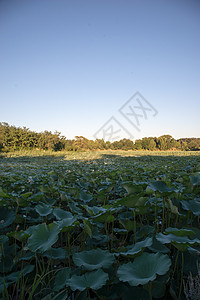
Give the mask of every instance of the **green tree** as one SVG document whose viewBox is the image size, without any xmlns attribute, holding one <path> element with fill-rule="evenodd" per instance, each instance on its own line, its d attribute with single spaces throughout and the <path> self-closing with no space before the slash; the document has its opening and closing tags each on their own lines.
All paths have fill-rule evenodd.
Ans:
<svg viewBox="0 0 200 300">
<path fill-rule="evenodd" d="M 142 148 L 142 142 L 139 138 L 138 140 L 135 140 L 134 148 L 137 150 L 141 150 Z"/>
</svg>

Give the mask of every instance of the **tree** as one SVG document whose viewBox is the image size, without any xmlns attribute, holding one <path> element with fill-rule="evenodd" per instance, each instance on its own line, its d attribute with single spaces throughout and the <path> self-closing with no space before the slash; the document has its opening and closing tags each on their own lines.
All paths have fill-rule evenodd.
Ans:
<svg viewBox="0 0 200 300">
<path fill-rule="evenodd" d="M 124 139 L 121 140 L 122 144 L 122 148 L 120 149 L 125 150 L 133 150 L 134 146 L 133 141 L 132 141 L 129 139 L 124 138 Z"/>
<path fill-rule="evenodd" d="M 152 151 L 156 149 L 156 143 L 154 138 L 150 138 L 149 143 L 149 149 L 147 149 Z"/>
<path fill-rule="evenodd" d="M 142 141 L 140 140 L 135 140 L 134 148 L 137 150 L 141 150 L 142 148 Z"/>
<path fill-rule="evenodd" d="M 102 139 L 90 140 L 82 136 L 77 136 L 72 140 L 66 139 L 60 132 L 56 131 L 53 133 L 50 131 L 46 131 L 38 133 L 30 130 L 29 128 L 23 127 L 19 127 L 11 126 L 5 122 L 0 122 L 0 151 L 10 151 L 24 149 L 32 149 L 37 148 L 45 150 L 59 151 L 63 149 L 67 151 L 90 150 L 94 150 L 98 149 L 102 150 L 106 149 L 112 149 L 116 150 L 120 149 L 125 150 L 132 150 L 134 149 L 139 150 L 143 149 L 148 150 L 153 150 L 157 149 L 164 150 L 176 149 L 185 150 L 200 150 L 200 138 L 184 138 L 176 140 L 170 135 L 163 135 L 157 138 L 153 137 L 145 137 L 141 139 L 136 140 L 135 143 L 128 139 L 124 138 L 119 141 L 115 141 L 112 143 L 109 141 L 105 141 Z"/>
</svg>

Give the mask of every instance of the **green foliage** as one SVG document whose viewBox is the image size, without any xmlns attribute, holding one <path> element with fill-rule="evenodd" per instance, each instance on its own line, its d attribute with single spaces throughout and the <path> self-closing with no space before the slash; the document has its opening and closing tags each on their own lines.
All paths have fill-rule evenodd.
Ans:
<svg viewBox="0 0 200 300">
<path fill-rule="evenodd" d="M 49 205 L 42 203 L 43 204 L 38 204 L 35 208 L 37 212 L 40 216 L 45 216 L 49 215 L 52 211 L 52 209 Z"/>
<path fill-rule="evenodd" d="M 115 259 L 114 258 L 113 254 L 109 253 L 107 250 L 103 250 L 99 248 L 97 249 L 95 249 L 87 251 L 80 252 L 73 255 L 73 260 L 76 266 L 83 266 L 85 269 L 90 270 L 94 270 L 102 268 L 108 268 L 113 264 Z"/>
<path fill-rule="evenodd" d="M 71 269 L 69 268 L 63 268 L 63 269 L 59 271 L 56 275 L 54 285 L 54 290 L 58 292 L 59 291 L 65 287 L 67 283 L 67 281 L 70 277 Z"/>
<path fill-rule="evenodd" d="M 169 152 L 139 152 L 142 156 L 136 156 L 134 152 L 90 152 L 86 152 L 28 156 L 10 153 L 2 155 L 0 162 L 0 299 L 50 299 L 54 300 L 75 299 L 145 299 L 184 299 L 184 291 L 183 280 L 187 279 L 190 272 L 195 279 L 197 277 L 196 262 L 200 262 L 200 218 L 199 196 L 200 192 L 199 175 L 200 155 L 196 152 L 182 152 L 177 154 Z M 87 142 L 79 136 L 78 143 Z M 100 139 L 99 143 L 103 147 L 104 143 Z"/>
<path fill-rule="evenodd" d="M 6 227 L 7 227 L 13 223 L 16 217 L 15 213 L 16 212 L 5 207 L 1 207 L 0 210 L 0 230 Z"/>
<path fill-rule="evenodd" d="M 196 151 L 200 150 L 200 138 L 187 138 L 176 140 L 171 135 L 163 135 L 157 138 L 155 137 L 145 137 L 140 140 L 136 140 L 135 143 L 131 140 L 124 138 L 119 141 L 109 142 L 102 139 L 90 140 L 82 136 L 77 136 L 72 140 L 67 139 L 58 132 L 53 133 L 47 130 L 39 133 L 32 131 L 28 128 L 24 127 L 16 127 L 7 123 L 3 122 L 0 125 L 0 152 L 31 150 L 54 151 L 54 152 L 63 150 L 68 151 L 102 150 L 112 149 L 113 150 L 151 150 L 149 151 L 159 150 L 163 151 L 170 150 L 187 150 Z"/>
<path fill-rule="evenodd" d="M 53 223 L 52 223 L 48 225 L 44 224 L 40 224 L 34 228 L 34 230 L 32 234 L 29 239 L 28 247 L 31 251 L 35 252 L 35 251 L 39 250 L 42 252 L 43 252 L 47 250 L 57 241 L 58 237 L 59 229 L 57 225 Z"/>
<path fill-rule="evenodd" d="M 68 280 L 68 284 L 73 291 L 78 290 L 83 291 L 83 290 L 91 288 L 91 289 L 96 290 L 100 289 L 102 286 L 106 284 L 106 282 L 108 279 L 109 278 L 107 273 L 106 273 L 100 269 L 97 270 L 89 273 L 85 273 L 85 274 L 80 276 L 74 275 Z"/>
<path fill-rule="evenodd" d="M 148 283 L 150 281 L 154 281 L 157 275 L 164 275 L 169 270 L 171 263 L 170 259 L 169 259 L 168 255 L 166 255 L 158 253 L 154 254 L 154 253 L 150 254 L 145 252 L 140 256 L 136 258 L 135 259 L 133 263 L 130 262 L 126 264 L 121 265 L 118 270 L 118 275 L 120 280 L 126 282 L 127 282 L 132 286 L 137 286 L 141 284 L 144 285 Z"/>
</svg>

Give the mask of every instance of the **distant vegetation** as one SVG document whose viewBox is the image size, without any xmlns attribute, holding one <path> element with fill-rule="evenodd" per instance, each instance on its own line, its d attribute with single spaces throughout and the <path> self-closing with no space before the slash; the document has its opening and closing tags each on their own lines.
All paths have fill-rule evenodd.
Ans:
<svg viewBox="0 0 200 300">
<path fill-rule="evenodd" d="M 102 139 L 90 140 L 82 136 L 76 136 L 75 139 L 71 140 L 63 136 L 58 132 L 53 133 L 50 131 L 46 131 L 38 133 L 31 130 L 25 127 L 21 128 L 21 127 L 12 126 L 4 122 L 0 123 L 0 151 L 3 152 L 23 150 L 34 150 L 32 149 L 59 151 L 63 150 L 70 151 L 99 150 L 105 150 L 109 149 L 114 150 L 185 150 L 196 151 L 200 150 L 200 138 L 182 138 L 178 140 L 174 139 L 171 135 L 163 135 L 159 137 L 146 137 L 139 139 L 134 142 L 128 139 L 123 139 L 119 141 L 109 142 Z"/>
</svg>

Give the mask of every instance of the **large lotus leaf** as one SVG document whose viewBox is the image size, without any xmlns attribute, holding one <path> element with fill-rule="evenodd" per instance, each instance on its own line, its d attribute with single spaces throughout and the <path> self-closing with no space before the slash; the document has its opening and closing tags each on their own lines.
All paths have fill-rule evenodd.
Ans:
<svg viewBox="0 0 200 300">
<path fill-rule="evenodd" d="M 135 184 L 131 181 L 132 182 L 124 182 L 122 185 L 123 187 L 127 192 L 129 194 L 141 192 L 143 189 L 143 187 L 141 185 Z"/>
<path fill-rule="evenodd" d="M 35 208 L 37 212 L 40 216 L 45 216 L 49 215 L 52 211 L 52 207 L 43 203 L 44 204 L 39 204 L 35 206 Z"/>
<path fill-rule="evenodd" d="M 196 238 L 192 240 L 190 239 L 186 236 L 176 236 L 176 235 L 171 233 L 166 235 L 161 233 L 159 233 L 156 235 L 156 239 L 162 243 L 163 244 L 172 243 L 170 242 L 175 242 L 181 244 L 181 243 L 184 244 L 191 244 L 200 243 L 200 240 Z"/>
<path fill-rule="evenodd" d="M 117 273 L 120 280 L 126 282 L 127 282 L 132 286 L 144 285 L 148 283 L 149 281 L 153 281 L 156 277 L 158 273 L 158 275 L 162 275 L 166 274 L 169 269 L 171 264 L 171 260 L 169 259 L 168 255 L 166 255 L 158 253 L 151 253 L 153 254 L 147 253 L 143 253 L 142 255 L 136 258 L 135 259 L 133 263 L 131 262 L 124 264 L 120 266 Z"/>
<path fill-rule="evenodd" d="M 85 269 L 90 270 L 95 270 L 101 268 L 109 268 L 113 263 L 115 259 L 113 253 L 112 255 L 109 251 L 100 249 L 101 248 L 97 248 L 92 250 L 80 252 L 73 255 L 73 260 L 76 266 L 83 266 Z"/>
<path fill-rule="evenodd" d="M 151 183 L 148 186 L 148 188 L 156 192 L 164 193 L 168 193 L 174 191 L 174 189 L 173 188 L 169 188 L 165 182 L 163 181 L 155 181 Z"/>
<path fill-rule="evenodd" d="M 93 198 L 94 197 L 90 194 L 86 193 L 83 191 L 82 190 L 79 194 L 79 199 L 82 201 L 86 202 L 90 202 Z"/>
<path fill-rule="evenodd" d="M 151 246 L 153 242 L 152 239 L 153 238 L 148 237 L 143 241 L 141 241 L 134 244 L 133 246 L 129 247 L 128 251 L 126 252 L 115 253 L 117 254 L 115 255 L 121 255 L 126 256 L 130 255 L 131 256 L 135 255 L 139 253 L 146 247 L 147 247 Z"/>
<path fill-rule="evenodd" d="M 198 185 L 200 184 L 200 174 L 196 174 L 198 175 L 191 175 L 190 178 L 191 183 L 193 186 Z"/>
<path fill-rule="evenodd" d="M 100 270 L 93 271 L 85 274 L 81 276 L 74 275 L 68 280 L 68 284 L 73 291 L 78 290 L 82 291 L 90 288 L 94 290 L 98 290 L 99 289 L 106 284 L 106 282 L 108 279 L 108 274 L 103 271 L 104 270 L 98 269 Z"/>
<path fill-rule="evenodd" d="M 195 216 L 199 216 L 200 214 L 200 202 L 195 200 L 191 200 L 187 201 L 186 200 L 182 200 L 181 202 L 183 209 L 188 210 L 186 211 L 191 211 Z"/>
<path fill-rule="evenodd" d="M 165 254 L 169 252 L 170 251 L 169 248 L 168 248 L 160 242 L 154 238 L 153 237 L 153 242 L 151 246 L 148 247 L 148 250 L 149 248 L 152 252 L 157 253 L 157 252 Z"/>
<path fill-rule="evenodd" d="M 65 268 L 61 270 L 56 274 L 54 285 L 54 289 L 55 291 L 59 291 L 66 286 L 66 283 L 70 276 L 71 270 L 70 268 Z"/>
<path fill-rule="evenodd" d="M 0 207 L 0 230 L 6 227 L 7 227 L 13 223 L 16 217 L 15 212 L 12 210 L 7 209 L 9 208 L 4 207 Z"/>
<path fill-rule="evenodd" d="M 46 198 L 48 199 L 44 199 L 42 202 L 48 205 L 53 206 L 56 202 L 56 200 L 51 198 Z"/>
<path fill-rule="evenodd" d="M 52 223 L 48 225 L 44 224 L 41 224 L 36 227 L 36 229 L 32 234 L 29 239 L 28 247 L 30 250 L 35 252 L 35 251 L 39 250 L 42 252 L 44 252 L 50 248 L 58 239 L 59 228 L 56 224 Z"/>
<path fill-rule="evenodd" d="M 53 212 L 54 216 L 58 219 L 56 220 L 62 220 L 68 218 L 72 218 L 72 216 L 71 212 L 67 211 L 64 210 L 59 208 L 55 208 Z"/>
<path fill-rule="evenodd" d="M 169 228 L 165 229 L 165 232 L 168 233 L 173 233 L 174 235 L 183 237 L 186 236 L 190 236 L 194 235 L 194 232 L 191 230 L 183 228 L 182 229 L 167 227 Z"/>
<path fill-rule="evenodd" d="M 76 217 L 68 217 L 70 218 L 66 218 L 60 221 L 56 221 L 54 222 L 58 227 L 60 231 L 64 232 L 68 230 L 69 229 L 71 229 L 71 226 L 74 226 L 74 224 L 77 220 Z"/>
<path fill-rule="evenodd" d="M 116 202 L 117 205 L 121 205 L 131 208 L 144 207 L 147 201 L 148 200 L 144 197 L 142 197 L 132 194 L 129 195 L 121 199 Z"/>
<path fill-rule="evenodd" d="M 110 214 L 110 212 L 108 211 L 100 213 L 97 215 L 93 216 L 93 220 L 96 222 L 98 222 L 102 223 L 106 222 L 106 220 Z"/>
<path fill-rule="evenodd" d="M 102 212 L 105 212 L 106 210 L 105 208 L 96 206 L 90 207 L 86 205 L 82 205 L 83 208 L 92 216 L 93 216 Z"/>
</svg>

